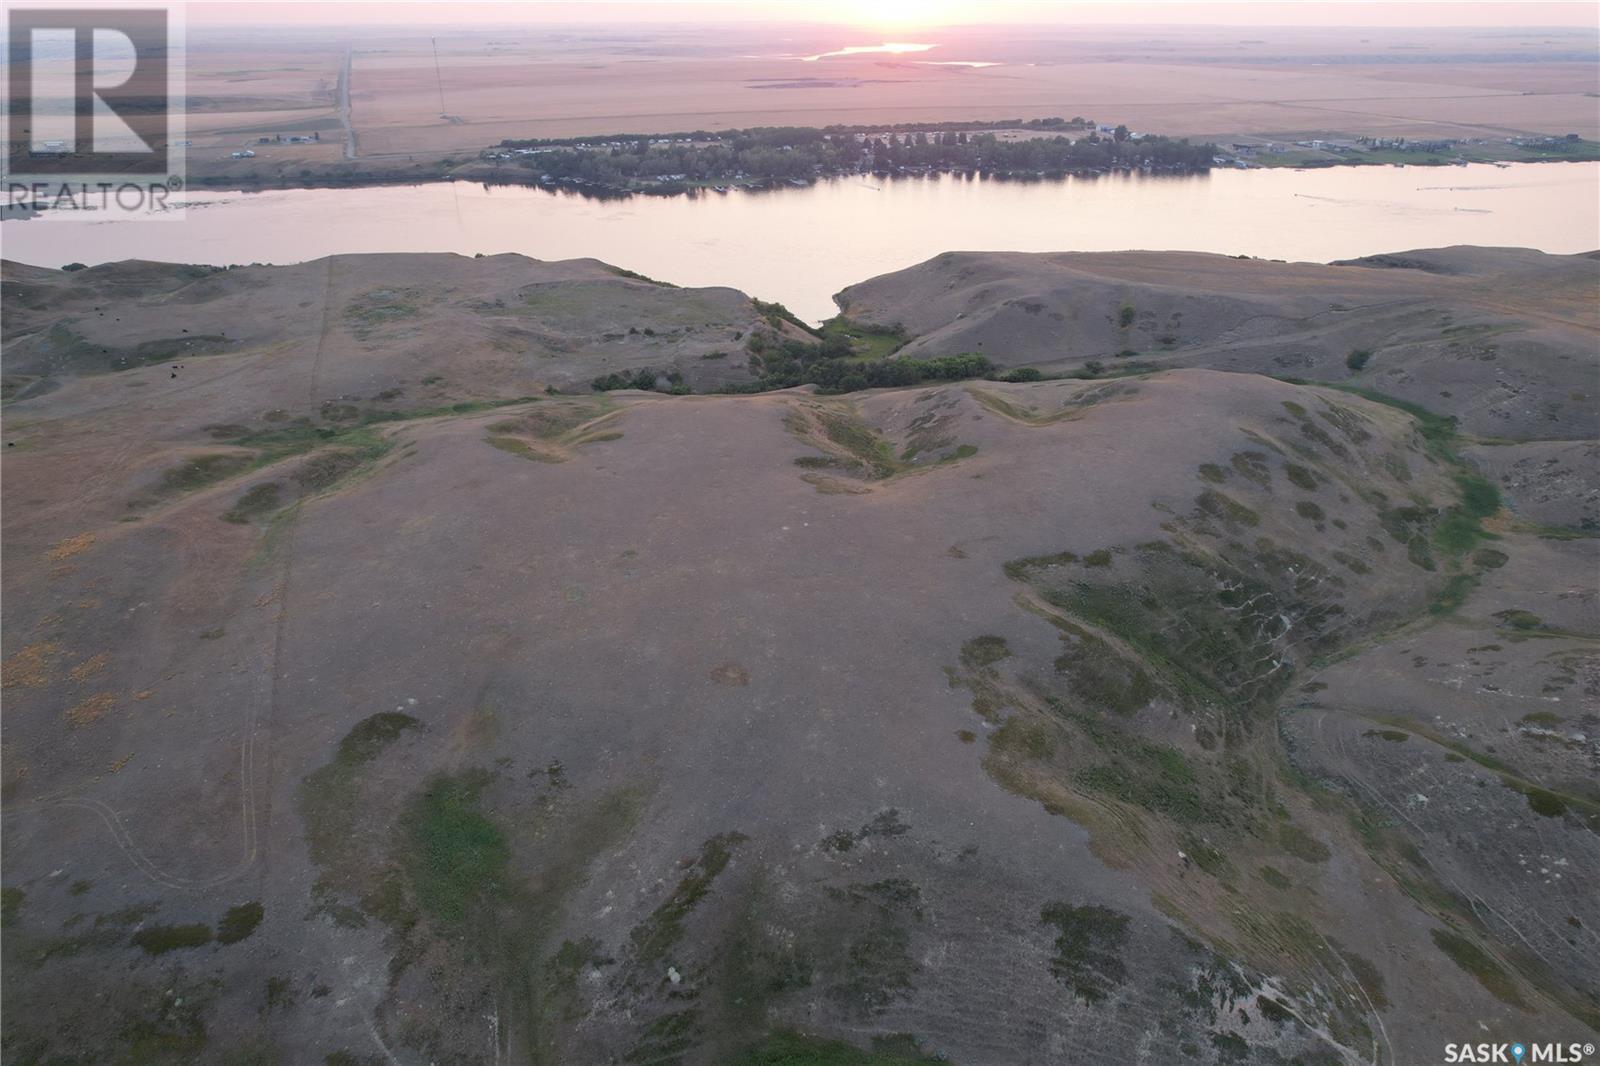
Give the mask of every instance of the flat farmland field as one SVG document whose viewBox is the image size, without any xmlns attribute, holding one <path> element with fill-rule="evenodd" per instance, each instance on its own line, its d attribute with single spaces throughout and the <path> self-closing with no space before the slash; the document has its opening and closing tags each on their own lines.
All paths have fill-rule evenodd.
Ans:
<svg viewBox="0 0 1600 1066">
<path fill-rule="evenodd" d="M 1133 121 L 1141 129 L 1181 136 L 1276 135 L 1333 130 L 1412 136 L 1444 136 L 1522 133 L 1597 133 L 1597 108 L 1581 89 L 1579 71 L 1540 80 L 1566 86 L 1562 92 L 1405 80 L 1307 68 L 1243 68 L 1179 63 L 1083 62 L 973 68 L 870 57 L 839 57 L 811 63 L 786 57 L 705 60 L 616 58 L 601 62 L 536 62 L 515 57 L 441 53 L 438 76 L 425 42 L 420 53 L 357 54 L 352 109 L 365 152 L 448 151 L 480 147 L 507 138 L 750 127 L 1087 115 L 1105 121 Z"/>
<path fill-rule="evenodd" d="M 1151 132 L 1192 138 L 1354 136 L 1446 138 L 1563 134 L 1600 137 L 1592 33 L 1535 30 L 1506 36 L 1470 31 L 1340 31 L 1168 28 L 1158 33 L 1087 27 L 955 29 L 926 33 L 921 52 L 826 54 L 877 43 L 857 31 L 753 25 L 734 34 L 684 26 L 535 29 L 522 27 L 428 33 L 425 29 L 371 28 L 316 35 L 200 34 L 190 42 L 189 71 L 191 158 L 201 175 L 279 171 L 343 160 L 347 122 L 362 171 L 375 172 L 462 156 L 509 139 L 755 127 L 1084 116 Z M 259 145 L 260 136 L 316 131 L 323 143 Z M 258 156 L 234 161 L 231 153 L 249 146 Z M 348 114 L 341 109 L 348 76 Z"/>
</svg>

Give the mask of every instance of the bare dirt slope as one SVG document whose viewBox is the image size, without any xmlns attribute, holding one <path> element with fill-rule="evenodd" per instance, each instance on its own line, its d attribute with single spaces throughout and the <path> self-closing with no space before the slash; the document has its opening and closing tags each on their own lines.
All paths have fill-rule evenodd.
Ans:
<svg viewBox="0 0 1600 1066">
<path fill-rule="evenodd" d="M 946 253 L 914 267 L 848 287 L 835 298 L 846 315 L 867 322 L 904 325 L 913 339 L 902 352 L 911 356 L 980 351 L 999 365 L 1075 369 L 1094 359 L 1114 373 L 1122 366 L 1201 366 L 1360 385 L 1455 416 L 1473 433 L 1520 439 L 1590 439 L 1600 433 L 1600 408 L 1596 404 L 1596 326 L 1592 308 L 1600 282 L 1600 259 L 1594 255 L 1556 256 L 1524 249 L 1447 248 L 1373 257 L 1337 264 L 1293 264 L 1201 253 Z"/>
<path fill-rule="evenodd" d="M 356 257 L 187 278 L 179 269 L 132 263 L 65 275 L 6 267 L 5 310 L 25 381 L 5 408 L 4 1062 L 506 1062 L 1407 1063 L 1431 1060 L 1463 1033 L 1593 1041 L 1600 1012 L 1593 976 L 1600 799 L 1594 788 L 1599 674 L 1593 544 L 1563 511 L 1503 507 L 1448 423 L 1335 389 L 1196 367 L 1103 381 L 971 382 L 823 398 L 803 389 L 755 396 L 542 394 L 530 355 L 493 348 L 509 312 L 484 326 L 467 303 L 546 293 L 535 320 L 587 339 L 619 293 L 643 330 L 699 329 L 708 302 L 734 327 L 756 311 L 736 293 L 659 289 L 592 265 L 427 257 Z M 201 355 L 122 370 L 95 361 L 186 329 L 230 338 Z M 425 371 L 448 378 L 442 401 L 421 390 Z M 67 319 L 77 342 L 44 342 Z"/>
</svg>

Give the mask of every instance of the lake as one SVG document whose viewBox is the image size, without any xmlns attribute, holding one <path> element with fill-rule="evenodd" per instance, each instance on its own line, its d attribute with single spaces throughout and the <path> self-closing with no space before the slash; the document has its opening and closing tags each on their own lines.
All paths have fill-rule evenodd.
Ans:
<svg viewBox="0 0 1600 1066">
<path fill-rule="evenodd" d="M 454 183 L 357 189 L 192 193 L 182 221 L 144 222 L 43 219 L 0 223 L 5 257 L 48 266 L 135 258 L 216 264 L 293 262 L 346 252 L 447 251 L 467 254 L 517 252 L 542 259 L 592 257 L 679 285 L 730 285 L 762 299 L 781 301 L 806 320 L 819 321 L 835 312 L 830 296 L 847 284 L 908 266 L 948 250 L 1196 250 L 1313 262 L 1450 244 L 1512 245 L 1568 254 L 1600 248 L 1600 162 L 1429 167 L 1348 167 L 1317 170 L 1221 170 L 1194 176 L 1113 175 L 1026 183 L 950 175 L 888 179 L 870 176 L 830 179 L 807 187 L 603 201 L 543 189 Z"/>
</svg>

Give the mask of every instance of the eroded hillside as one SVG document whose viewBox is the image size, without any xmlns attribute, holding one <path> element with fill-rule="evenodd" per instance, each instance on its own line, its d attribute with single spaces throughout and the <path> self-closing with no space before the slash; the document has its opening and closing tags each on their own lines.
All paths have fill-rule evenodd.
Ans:
<svg viewBox="0 0 1600 1066">
<path fill-rule="evenodd" d="M 1175 366 L 1197 366 L 1364 386 L 1457 418 L 1469 433 L 1522 440 L 1594 439 L 1600 431 L 1594 359 L 1597 340 L 1594 304 L 1600 277 L 1600 254 L 1557 256 L 1524 249 L 1449 248 L 1380 256 L 1334 264 L 1293 263 L 1185 252 L 1057 253 L 947 252 L 920 265 L 850 286 L 835 298 L 846 315 L 861 322 L 903 326 L 910 339 L 902 355 L 927 356 L 979 351 L 1001 367 L 1035 366 L 1050 370 L 1080 370 L 1092 361 L 1102 374 Z"/>
<path fill-rule="evenodd" d="M 60 278 L 6 267 L 7 375 L 28 376 L 5 409 L 5 1061 L 527 1062 L 1406 1063 L 1432 1060 L 1464 1031 L 1592 1041 L 1600 1015 L 1593 975 L 1600 865 L 1600 609 L 1594 588 L 1593 445 L 1507 445 L 1428 411 L 1256 373 L 1178 367 L 1108 380 L 978 381 L 830 396 L 799 389 L 754 396 L 543 393 L 524 355 L 493 355 L 452 286 L 469 270 L 493 274 L 476 301 L 550 285 L 539 327 L 597 313 L 596 291 L 695 317 L 675 345 L 761 318 L 739 294 L 659 289 L 593 265 L 386 256 L 206 275 L 139 263 Z M 101 356 L 51 341 L 55 315 L 90 344 L 129 323 L 119 353 L 161 336 L 235 336 L 240 344 L 156 365 L 63 370 L 57 359 Z M 415 315 L 354 313 L 369 293 L 404 289 Z M 554 361 L 585 382 L 603 357 L 575 348 Z M 301 315 L 241 323 L 250 303 Z"/>
</svg>

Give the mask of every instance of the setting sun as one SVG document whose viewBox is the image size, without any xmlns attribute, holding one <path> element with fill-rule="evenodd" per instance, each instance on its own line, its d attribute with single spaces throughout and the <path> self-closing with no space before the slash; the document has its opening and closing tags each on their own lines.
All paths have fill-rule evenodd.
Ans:
<svg viewBox="0 0 1600 1066">
<path fill-rule="evenodd" d="M 864 3 L 839 3 L 820 5 L 827 14 L 823 20 L 877 30 L 916 29 L 967 21 L 978 21 L 981 17 L 979 5 L 958 0 L 874 0 Z"/>
</svg>

